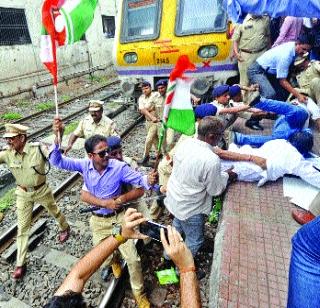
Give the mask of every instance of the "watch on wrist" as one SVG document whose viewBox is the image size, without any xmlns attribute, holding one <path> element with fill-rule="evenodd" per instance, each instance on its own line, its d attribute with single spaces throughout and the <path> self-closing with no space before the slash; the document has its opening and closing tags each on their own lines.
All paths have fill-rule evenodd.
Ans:
<svg viewBox="0 0 320 308">
<path fill-rule="evenodd" d="M 121 234 L 122 228 L 121 224 L 114 224 L 113 226 L 112 233 L 113 237 L 121 244 L 125 243 L 126 241 L 126 240 Z"/>
</svg>

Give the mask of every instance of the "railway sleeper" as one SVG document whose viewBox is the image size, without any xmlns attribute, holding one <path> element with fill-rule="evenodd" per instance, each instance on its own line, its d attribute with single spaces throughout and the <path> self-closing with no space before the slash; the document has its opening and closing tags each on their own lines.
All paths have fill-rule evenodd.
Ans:
<svg viewBox="0 0 320 308">
<path fill-rule="evenodd" d="M 33 250 L 35 248 L 39 241 L 42 237 L 45 231 L 46 227 L 47 220 L 45 219 L 40 219 L 33 225 L 30 231 L 30 237 L 28 243 L 29 250 Z M 7 262 L 11 262 L 15 259 L 17 252 L 17 247 L 16 243 L 12 244 L 4 253 L 3 252 L 1 258 L 7 261 Z"/>
</svg>

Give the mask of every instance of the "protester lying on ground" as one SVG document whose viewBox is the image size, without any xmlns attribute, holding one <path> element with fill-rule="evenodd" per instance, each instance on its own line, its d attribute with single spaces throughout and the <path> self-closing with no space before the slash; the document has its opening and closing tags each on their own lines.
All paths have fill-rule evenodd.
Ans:
<svg viewBox="0 0 320 308">
<path fill-rule="evenodd" d="M 236 144 L 231 144 L 228 151 L 222 150 L 218 148 L 214 149 L 215 153 L 222 159 L 221 165 L 223 170 L 227 170 L 232 166 L 234 171 L 238 176 L 238 180 L 242 181 L 253 182 L 257 181 L 259 187 L 263 185 L 268 181 L 275 181 L 286 174 L 296 175 L 308 183 L 320 189 L 320 172 L 313 167 L 313 163 L 305 159 L 300 152 L 308 153 L 312 148 L 313 144 L 312 134 L 305 132 L 300 132 L 295 134 L 294 138 L 289 141 L 282 139 L 272 140 L 265 143 L 260 148 L 252 148 L 249 144 L 238 148 Z M 234 159 L 238 160 L 238 153 L 248 155 L 247 161 L 234 161 Z M 261 158 L 258 163 L 253 161 L 253 156 Z"/>
<path fill-rule="evenodd" d="M 239 145 L 243 145 L 248 144 L 255 147 L 259 147 L 268 141 L 276 139 L 282 139 L 289 140 L 290 138 L 294 138 L 295 134 L 302 131 L 305 127 L 307 121 L 309 117 L 309 114 L 307 110 L 299 105 L 293 105 L 289 103 L 264 98 L 260 97 L 257 92 L 256 99 L 252 99 L 251 105 L 253 105 L 257 108 L 269 112 L 273 112 L 280 115 L 273 125 L 272 131 L 271 135 L 249 135 L 236 132 L 231 132 L 229 136 L 229 143 L 235 143 Z"/>
<path fill-rule="evenodd" d="M 81 293 L 88 279 L 94 274 L 109 255 L 122 244 L 129 239 L 144 239 L 148 237 L 138 232 L 136 227 L 140 224 L 146 221 L 142 214 L 131 208 L 125 212 L 123 223 L 115 228 L 114 235 L 105 239 L 90 251 L 79 261 L 75 264 L 61 285 L 45 307 L 47 308 L 70 307 L 86 307 L 86 304 Z M 196 308 L 201 307 L 199 288 L 195 273 L 194 261 L 191 253 L 184 243 L 180 234 L 172 227 L 168 226 L 168 233 L 167 231 L 168 241 L 164 235 L 163 230 L 161 230 L 161 239 L 165 250 L 175 263 L 180 272 L 181 303 L 181 307 L 185 307 Z"/>
</svg>

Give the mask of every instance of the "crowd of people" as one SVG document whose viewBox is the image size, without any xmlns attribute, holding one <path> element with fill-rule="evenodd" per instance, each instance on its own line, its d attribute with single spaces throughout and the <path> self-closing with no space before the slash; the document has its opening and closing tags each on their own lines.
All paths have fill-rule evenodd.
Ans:
<svg viewBox="0 0 320 308">
<path fill-rule="evenodd" d="M 85 283 L 96 270 L 101 269 L 103 275 L 111 270 L 116 279 L 122 275 L 120 257 L 124 259 L 128 266 L 132 291 L 139 308 L 151 306 L 145 291 L 140 257 L 134 244 L 133 238 L 146 239 L 136 228 L 148 219 L 158 220 L 164 209 L 173 216 L 172 227 L 168 226 L 168 239 L 161 230 L 161 239 L 164 249 L 164 257 L 173 260 L 177 267 L 180 277 L 182 306 L 200 307 L 200 300 L 197 278 L 203 277 L 198 265 L 197 255 L 204 242 L 204 228 L 207 216 L 212 208 L 212 197 L 222 195 L 228 184 L 237 180 L 255 182 L 260 186 L 288 174 L 293 174 L 320 189 L 320 173 L 307 158 L 313 147 L 313 132 L 308 127 L 313 121 L 316 129 L 320 129 L 319 47 L 317 38 L 319 26 L 318 21 L 292 17 L 286 17 L 281 25 L 279 36 L 272 41 L 270 17 L 248 14 L 242 25 L 236 25 L 232 39 L 234 43 L 234 55 L 238 61 L 240 84 L 215 86 L 212 90 L 212 103 L 199 104 L 202 99 L 191 94 L 196 122 L 196 132 L 194 136 L 179 136 L 172 129 L 168 129 L 161 149 L 162 158 L 156 167 L 145 176 L 137 168 L 138 164 L 131 158 L 123 156 L 121 145 L 115 122 L 103 115 L 103 102 L 95 100 L 89 102 L 89 113 L 70 136 L 63 155 L 60 151 L 64 125 L 58 117 L 54 119 L 53 129 L 56 138 L 50 150 L 40 144 L 27 142 L 27 127 L 17 124 L 6 124 L 5 138 L 10 148 L 0 152 L 0 163 L 6 163 L 16 179 L 17 210 L 18 224 L 16 268 L 13 273 L 13 279 L 21 279 L 26 273 L 26 256 L 33 203 L 41 203 L 56 220 L 61 230 L 58 239 L 63 244 L 70 235 L 70 227 L 53 198 L 52 192 L 46 181 L 45 165 L 49 162 L 55 167 L 81 173 L 84 181 L 80 194 L 80 200 L 93 207 L 90 223 L 94 248 L 75 265 L 46 307 L 57 307 L 59 302 L 74 301 L 78 307 L 84 305 L 81 293 Z M 155 86 L 157 91 L 152 91 L 151 83 L 145 81 L 141 83 L 142 93 L 138 101 L 138 110 L 145 116 L 147 133 L 143 153 L 139 165 L 150 167 L 152 146 L 157 149 L 168 80 L 160 79 Z M 246 126 L 253 130 L 263 130 L 262 119 L 275 120 L 270 135 L 246 134 L 234 130 L 233 125 L 239 117 L 245 119 Z M 79 136 L 85 139 L 86 158 L 78 159 L 68 157 L 73 145 Z M 154 190 L 165 195 L 164 204 L 154 201 L 149 208 L 141 198 L 146 190 Z M 311 212 L 294 210 L 291 215 L 302 225 L 316 218 Z M 301 248 L 302 237 L 308 232 L 303 231 L 294 238 L 294 257 Z M 129 209 L 125 212 L 125 204 L 141 199 L 138 210 Z M 300 268 L 292 265 L 290 282 L 294 281 Z M 318 218 L 309 228 L 318 228 Z M 290 294 L 295 292 L 289 288 Z"/>
</svg>

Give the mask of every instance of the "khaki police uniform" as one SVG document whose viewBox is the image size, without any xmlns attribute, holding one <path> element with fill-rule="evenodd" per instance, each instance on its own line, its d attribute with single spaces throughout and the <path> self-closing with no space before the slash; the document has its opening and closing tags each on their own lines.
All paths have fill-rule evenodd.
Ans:
<svg viewBox="0 0 320 308">
<path fill-rule="evenodd" d="M 118 136 L 117 132 L 116 131 L 116 125 L 114 121 L 113 121 L 109 118 L 105 116 L 102 116 L 101 121 L 100 119 L 99 123 L 95 123 L 91 115 L 87 115 L 84 119 L 80 121 L 76 129 L 73 133 L 75 136 L 87 139 L 92 136 L 98 134 L 106 137 L 111 136 Z"/>
<path fill-rule="evenodd" d="M 132 290 L 135 295 L 144 293 L 144 282 L 142 272 L 141 264 L 141 260 L 139 254 L 138 254 L 133 240 L 129 239 L 123 244 L 119 246 L 119 250 L 123 258 L 127 263 L 130 278 L 130 282 Z M 90 225 L 93 235 L 93 244 L 97 245 L 106 238 L 112 235 L 113 223 L 122 224 L 124 219 L 124 215 L 125 211 L 119 213 L 110 217 L 100 217 L 92 215 L 90 219 Z M 110 255 L 103 264 L 107 266 L 111 264 L 113 259 L 114 255 Z"/>
<path fill-rule="evenodd" d="M 215 100 L 210 104 L 212 104 L 218 108 L 217 111 L 217 118 L 219 118 L 223 125 L 224 129 L 224 134 L 223 138 L 228 148 L 229 144 L 229 134 L 231 126 L 232 126 L 237 119 L 239 117 L 243 118 L 247 120 L 251 118 L 251 113 L 246 111 L 230 114 L 226 113 L 222 114 L 219 114 L 219 109 L 223 109 L 228 108 L 244 105 L 244 103 L 239 103 L 235 102 L 231 99 L 227 105 L 224 105 L 220 104 Z"/>
<path fill-rule="evenodd" d="M 17 185 L 16 192 L 16 210 L 18 223 L 17 246 L 17 266 L 22 266 L 25 262 L 27 251 L 30 226 L 31 226 L 33 205 L 37 203 L 41 204 L 57 221 L 61 230 L 66 230 L 69 226 L 64 216 L 56 204 L 51 190 L 46 182 L 46 175 L 40 175 L 45 173 L 46 163 L 40 151 L 38 143 L 25 143 L 22 155 L 11 148 L 0 152 L 0 164 L 5 163 L 15 178 Z M 7 124 L 4 138 L 11 137 L 26 133 L 27 127 L 17 124 Z M 48 156 L 48 152 L 43 146 L 41 149 L 45 156 Z M 38 174 L 35 170 L 39 172 Z"/>
<path fill-rule="evenodd" d="M 238 61 L 238 66 L 240 77 L 240 84 L 245 86 L 249 85 L 249 82 L 247 74 L 248 67 L 261 55 L 267 50 L 269 45 L 270 39 L 270 18 L 266 16 L 256 17 L 258 18 L 253 18 L 251 14 L 248 14 L 241 25 L 240 24 L 236 25 L 232 38 L 233 41 L 237 41 L 238 45 L 239 53 L 243 60 L 242 62 Z"/>
<path fill-rule="evenodd" d="M 170 176 L 172 172 L 173 164 L 173 157 L 176 150 L 180 143 L 187 139 L 188 138 L 193 138 L 193 136 L 181 135 L 181 136 L 178 141 L 175 145 L 170 151 L 170 152 L 163 156 L 159 163 L 157 171 L 158 171 L 159 179 L 159 185 L 166 187 Z M 197 129 L 197 124 L 196 127 Z"/>
<path fill-rule="evenodd" d="M 299 87 L 297 90 L 301 93 L 306 94 L 318 104 L 320 104 L 320 61 L 311 61 L 306 69 L 298 74 L 296 77 Z"/>
<path fill-rule="evenodd" d="M 147 134 L 145 142 L 144 152 L 143 157 L 148 157 L 151 149 L 151 148 L 153 144 L 157 150 L 158 140 L 159 123 L 154 123 L 146 118 L 145 127 L 146 125 Z M 159 98 L 160 94 L 157 92 L 151 92 L 151 94 L 147 97 L 143 94 L 139 97 L 138 104 L 139 110 L 143 109 L 147 109 L 149 113 L 158 118 L 160 118 L 158 113 L 157 115 L 157 107 L 159 107 Z"/>
<path fill-rule="evenodd" d="M 170 128 L 167 128 L 166 130 L 166 134 L 165 138 L 163 142 L 162 149 L 163 153 L 167 153 L 173 148 L 174 144 L 174 130 Z M 160 119 L 164 118 L 163 117 L 163 113 L 165 101 L 165 97 L 160 95 L 159 96 L 158 101 L 156 107 L 156 111 L 159 116 Z M 160 136 L 161 123 L 159 126 L 158 132 L 158 136 Z"/>
</svg>

